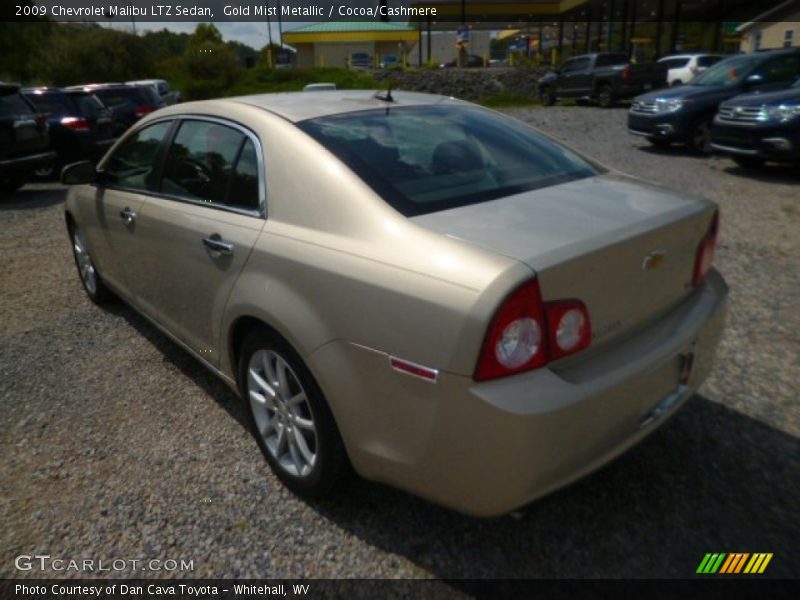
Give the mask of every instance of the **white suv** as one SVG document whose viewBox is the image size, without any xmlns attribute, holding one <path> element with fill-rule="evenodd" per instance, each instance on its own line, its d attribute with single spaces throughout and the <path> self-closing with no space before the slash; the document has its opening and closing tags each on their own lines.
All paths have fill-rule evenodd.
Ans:
<svg viewBox="0 0 800 600">
<path fill-rule="evenodd" d="M 685 54 L 681 55 L 672 55 L 660 59 L 658 63 L 666 64 L 668 71 L 667 80 L 670 86 L 674 86 L 688 83 L 693 77 L 721 60 L 725 56 L 712 54 Z"/>
</svg>

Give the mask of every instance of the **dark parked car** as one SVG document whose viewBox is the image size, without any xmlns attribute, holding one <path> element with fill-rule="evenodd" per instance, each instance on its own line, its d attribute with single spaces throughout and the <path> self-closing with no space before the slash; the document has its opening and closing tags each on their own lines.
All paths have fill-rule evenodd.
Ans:
<svg viewBox="0 0 800 600">
<path fill-rule="evenodd" d="M 485 66 L 485 62 L 483 58 L 479 56 L 475 55 L 467 55 L 465 59 L 465 64 L 461 66 L 464 68 L 477 68 Z M 441 64 L 439 68 L 453 68 L 457 67 L 457 59 L 454 59 L 446 63 Z"/>
<path fill-rule="evenodd" d="M 712 148 L 728 154 L 741 166 L 750 168 L 761 166 L 766 160 L 800 164 L 800 78 L 791 89 L 764 94 L 742 95 L 722 104 L 713 123 L 711 133 Z"/>
<path fill-rule="evenodd" d="M 35 108 L 21 94 L 19 85 L 0 82 L 0 193 L 7 194 L 21 187 L 36 169 L 52 164 L 56 154 L 50 149 L 50 140 L 47 121 L 44 115 L 36 112 Z"/>
<path fill-rule="evenodd" d="M 712 121 L 721 103 L 743 93 L 765 93 L 787 88 L 800 76 L 800 49 L 792 49 L 734 56 L 723 60 L 697 76 L 687 85 L 642 95 L 636 98 L 631 106 L 628 117 L 628 128 L 631 134 L 644 136 L 655 145 L 667 145 L 674 142 L 684 143 L 699 152 L 708 153 L 712 151 L 710 133 Z"/>
<path fill-rule="evenodd" d="M 111 112 L 111 116 L 115 122 L 115 136 L 120 135 L 141 118 L 146 115 L 161 107 L 162 102 L 150 86 L 136 86 L 124 84 L 89 84 L 65 88 L 69 91 L 79 90 L 94 93 Z"/>
<path fill-rule="evenodd" d="M 114 132 L 114 124 L 109 111 L 94 94 L 81 90 L 66 91 L 59 88 L 23 88 L 21 93 L 47 118 L 50 128 L 51 145 L 57 156 L 55 163 L 36 170 L 37 177 L 45 179 L 50 178 L 64 165 L 86 159 L 96 160 L 105 152 L 116 139 Z"/>
<path fill-rule="evenodd" d="M 667 66 L 656 63 L 633 64 L 625 53 L 593 53 L 574 57 L 566 61 L 557 69 L 550 72 L 540 79 L 538 85 L 540 100 L 544 106 L 553 105 L 558 98 L 588 98 L 596 100 L 603 107 L 611 107 L 616 100 L 632 97 L 648 90 L 664 87 L 667 83 Z"/>
</svg>

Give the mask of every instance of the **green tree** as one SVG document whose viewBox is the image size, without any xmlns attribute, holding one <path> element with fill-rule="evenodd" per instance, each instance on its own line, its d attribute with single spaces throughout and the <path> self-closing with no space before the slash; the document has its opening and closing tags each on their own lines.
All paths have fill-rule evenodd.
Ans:
<svg viewBox="0 0 800 600">
<path fill-rule="evenodd" d="M 233 85 L 240 75 L 240 69 L 236 55 L 232 49 L 223 42 L 221 34 L 213 24 L 201 23 L 190 37 L 182 61 L 182 69 L 185 73 L 187 79 L 184 88 L 186 99 L 206 99 L 225 95 L 226 89 Z"/>
</svg>

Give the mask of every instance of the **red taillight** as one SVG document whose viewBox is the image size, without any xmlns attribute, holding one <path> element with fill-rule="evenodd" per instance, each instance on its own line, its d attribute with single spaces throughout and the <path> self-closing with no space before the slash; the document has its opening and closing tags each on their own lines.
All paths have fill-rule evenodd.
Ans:
<svg viewBox="0 0 800 600">
<path fill-rule="evenodd" d="M 697 286 L 703 281 L 711 267 L 713 259 L 719 228 L 719 212 L 715 211 L 708 230 L 698 246 L 696 253 L 695 265 L 693 277 L 693 285 Z"/>
<path fill-rule="evenodd" d="M 622 71 L 621 75 L 623 80 L 629 80 L 631 75 L 631 70 L 630 66 L 626 66 Z"/>
<path fill-rule="evenodd" d="M 544 366 L 550 361 L 578 351 L 588 346 L 591 340 L 591 332 L 588 313 L 582 302 L 575 300 L 567 300 L 543 303 L 537 279 L 533 279 L 520 286 L 503 302 L 493 318 L 485 339 L 473 378 L 478 381 L 501 377 Z"/>
<path fill-rule="evenodd" d="M 136 107 L 134 112 L 136 117 L 141 118 L 155 110 L 155 107 L 149 106 L 140 106 Z"/>
<path fill-rule="evenodd" d="M 73 130 L 78 131 L 86 131 L 90 130 L 90 123 L 86 119 L 78 117 L 63 117 L 60 121 L 61 125 L 63 125 Z"/>
</svg>

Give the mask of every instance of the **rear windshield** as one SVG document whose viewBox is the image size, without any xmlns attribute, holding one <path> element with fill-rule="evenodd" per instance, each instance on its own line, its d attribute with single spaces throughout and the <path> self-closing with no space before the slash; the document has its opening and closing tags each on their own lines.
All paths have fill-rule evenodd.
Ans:
<svg viewBox="0 0 800 600">
<path fill-rule="evenodd" d="M 18 92 L 14 91 L 8 94 L 0 88 L 0 115 L 4 116 L 13 115 L 28 115 L 33 112 L 30 106 L 25 101 Z"/>
<path fill-rule="evenodd" d="M 72 95 L 73 100 L 77 106 L 81 114 L 87 116 L 96 118 L 96 117 L 104 115 L 108 112 L 106 108 L 100 100 L 94 94 L 87 94 L 80 93 Z"/>
<path fill-rule="evenodd" d="M 363 111 L 313 119 L 299 123 L 299 127 L 336 155 L 391 205 L 405 216 L 425 214 L 454 207 L 478 203 L 597 174 L 598 169 L 575 154 L 514 120 L 476 107 L 448 105 L 444 106 L 400 107 Z"/>
<path fill-rule="evenodd" d="M 678 58 L 664 59 L 657 62 L 664 65 L 669 69 L 673 69 L 682 68 L 686 66 L 691 58 L 685 57 L 687 58 Z"/>
<path fill-rule="evenodd" d="M 60 92 L 54 93 L 43 93 L 39 94 L 33 93 L 26 93 L 27 99 L 32 102 L 39 112 L 55 114 L 65 114 L 70 115 L 75 114 L 76 110 L 68 95 Z"/>
</svg>

